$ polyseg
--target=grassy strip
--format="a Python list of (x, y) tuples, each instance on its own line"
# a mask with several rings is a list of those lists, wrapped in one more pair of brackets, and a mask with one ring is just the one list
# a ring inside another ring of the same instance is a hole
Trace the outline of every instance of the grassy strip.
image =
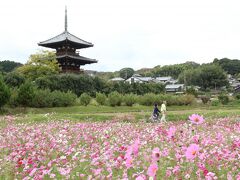
[[(5, 108), (5, 111), (2, 111), (2, 114), (17, 114), (21, 113), (26, 114), (32, 113), (33, 114), (56, 113), (67, 114), (90, 114), (109, 113), (116, 113), (135, 112), (139, 112), (146, 111), (150, 112), (153, 110), (153, 106), (149, 106), (135, 105), (131, 107), (127, 106), (118, 106), (114, 107), (108, 106), (96, 106), (91, 105), (87, 106), (77, 106), (65, 107), (45, 108)], [(234, 110), (234, 109), (238, 110), (240, 106), (240, 104), (238, 105), (234, 104), (236, 105), (228, 104), (230, 105), (213, 106), (203, 105), (183, 106), (169, 106), (167, 107), (168, 111), (176, 111), (195, 110), (193, 111), (200, 110), (220, 110), (218, 109), (225, 110)]]

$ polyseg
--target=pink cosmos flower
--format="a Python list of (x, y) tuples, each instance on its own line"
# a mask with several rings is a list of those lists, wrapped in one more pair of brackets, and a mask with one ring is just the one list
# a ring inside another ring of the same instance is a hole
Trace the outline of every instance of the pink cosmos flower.
[(134, 143), (132, 148), (133, 150), (134, 155), (137, 156), (138, 154), (140, 141), (138, 138)]
[(29, 176), (33, 176), (36, 171), (37, 171), (37, 168), (33, 168), (29, 175)]
[(206, 180), (211, 180), (216, 179), (218, 178), (214, 175), (216, 174), (212, 172), (208, 172), (206, 176), (205, 177)]
[(133, 159), (131, 156), (128, 156), (126, 160), (126, 167), (128, 168), (132, 167)]
[(167, 136), (168, 138), (172, 138), (175, 134), (177, 129), (176, 128), (175, 126), (171, 126), (167, 132)]
[(62, 167), (58, 168), (58, 169), (60, 173), (60, 174), (65, 176), (69, 174), (71, 170), (70, 168), (60, 168)]
[(198, 124), (196, 125), (201, 124), (205, 121), (204, 120), (203, 116), (201, 116), (197, 114), (191, 114), (193, 115), (189, 116), (190, 122), (194, 123), (192, 124)]
[(145, 175), (140, 175), (135, 179), (138, 180), (146, 180), (146, 179)]
[(160, 156), (160, 152), (159, 148), (154, 148), (152, 152), (152, 158), (153, 162), (155, 162), (159, 160)]
[(175, 166), (173, 170), (173, 172), (176, 176), (178, 174), (180, 170), (180, 166)]
[(153, 177), (155, 177), (156, 173), (158, 169), (158, 168), (157, 164), (153, 163), (155, 164), (151, 164), (149, 167), (147, 172), (148, 176)]
[(199, 151), (199, 146), (196, 144), (191, 144), (187, 149), (185, 154), (187, 159), (194, 159), (197, 155)]

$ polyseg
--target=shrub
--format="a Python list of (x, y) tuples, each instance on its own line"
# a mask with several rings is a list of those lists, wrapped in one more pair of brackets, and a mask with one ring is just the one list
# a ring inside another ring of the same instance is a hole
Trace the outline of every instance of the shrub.
[(115, 91), (113, 92), (111, 92), (108, 96), (108, 101), (111, 106), (120, 106), (122, 101), (122, 95)]
[(35, 107), (39, 108), (46, 107), (52, 107), (53, 105), (53, 98), (51, 94), (50, 90), (46, 89), (46, 90), (39, 89), (37, 90), (36, 91), (32, 101), (32, 106)]
[(178, 97), (178, 104), (175, 105), (190, 105), (194, 102), (195, 98), (194, 95), (187, 94), (189, 95), (183, 95)]
[(24, 83), (25, 81), (25, 79), (23, 75), (19, 73), (15, 72), (13, 72), (6, 74), (4, 77), (4, 81), (8, 86), (13, 87), (18, 87)]
[(40, 108), (45, 107), (63, 107), (67, 106), (74, 105), (75, 102), (77, 97), (75, 94), (69, 91), (67, 92), (55, 91), (51, 92), (49, 89), (43, 90), (39, 89), (35, 91), (35, 93), (34, 98), (33, 98), (31, 106), (34, 107)]
[(229, 97), (228, 96), (224, 94), (220, 94), (218, 97), (219, 101), (223, 104), (228, 104), (229, 100)]
[(10, 93), (11, 91), (10, 95), (11, 94), (9, 101), (9, 103), (8, 104), (12, 107), (17, 107), (19, 104), (17, 100), (18, 96), (18, 89), (14, 88), (15, 89), (11, 89)]
[(142, 105), (150, 106), (157, 102), (157, 95), (156, 95), (152, 93), (149, 93), (145, 94), (146, 95), (140, 97), (139, 103)]
[(96, 93), (96, 100), (99, 105), (105, 105), (106, 101), (107, 98), (105, 94), (101, 93)]
[(123, 100), (127, 106), (132, 106), (135, 102), (136, 104), (137, 96), (131, 93), (132, 94), (126, 94), (123, 99)]
[(203, 95), (202, 97), (201, 95), (201, 99), (203, 103), (203, 104), (207, 104), (210, 100), (210, 96)]
[(20, 86), (17, 98), (18, 103), (23, 106), (31, 106), (32, 102), (33, 99), (35, 94), (34, 89), (35, 89), (33, 85), (29, 82), (28, 81), (26, 82)]
[(53, 107), (63, 107), (67, 106), (74, 105), (77, 97), (76, 94), (73, 93), (69, 91), (67, 92), (56, 91), (58, 90), (54, 91), (51, 94), (53, 102), (53, 104), (52, 102)]
[(213, 101), (212, 99), (211, 105), (214, 106), (219, 106), (220, 102), (218, 99), (214, 99)]
[(80, 98), (80, 102), (81, 104), (86, 106), (90, 103), (91, 99), (91, 97), (86, 93), (82, 93), (84, 94), (81, 94)]
[(198, 95), (198, 93), (194, 87), (191, 87), (186, 89), (186, 93), (189, 94), (194, 95), (196, 98)]
[(240, 93), (239, 93), (235, 95), (235, 98), (239, 100), (240, 100)]
[(9, 101), (10, 97), (10, 91), (7, 85), (4, 83), (2, 78), (0, 76), (0, 108), (3, 106)]

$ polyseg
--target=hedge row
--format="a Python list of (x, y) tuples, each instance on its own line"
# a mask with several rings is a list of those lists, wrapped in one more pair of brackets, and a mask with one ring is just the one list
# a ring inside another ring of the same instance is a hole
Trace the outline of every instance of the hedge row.
[(61, 107), (74, 105), (77, 97), (76, 95), (70, 92), (53, 91), (47, 90), (49, 89), (44, 90), (35, 88), (31, 83), (27, 82), (23, 84), (22, 84), (19, 89), (12, 89), (11, 94), (10, 100), (9, 101), (9, 105), (13, 107), (21, 106), (26, 107), (34, 107), (38, 108), (45, 107)]
[(172, 105), (189, 105), (193, 103), (195, 99), (196, 98), (192, 95), (183, 95), (179, 96), (175, 95), (167, 95), (163, 94), (157, 95), (152, 93), (148, 93), (142, 96), (137, 95), (133, 94), (128, 94), (124, 95), (120, 94), (117, 92), (111, 92), (107, 98), (104, 94), (98, 93), (97, 92), (96, 99), (97, 103), (102, 105), (119, 106), (123, 104), (123, 105), (132, 106), (132, 105), (137, 103), (143, 105), (150, 106), (154, 104), (155, 103), (161, 104), (163, 100), (164, 101), (167, 101), (167, 104), (171, 106)]

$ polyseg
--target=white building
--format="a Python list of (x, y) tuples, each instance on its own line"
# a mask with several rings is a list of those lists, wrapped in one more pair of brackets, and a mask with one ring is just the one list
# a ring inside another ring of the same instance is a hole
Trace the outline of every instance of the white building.
[(120, 77), (118, 77), (110, 79), (110, 81), (117, 82), (121, 81), (125, 81), (126, 80)]
[(184, 90), (184, 84), (168, 84), (167, 86), (166, 84), (165, 90), (166, 88), (166, 92), (176, 92), (174, 93), (179, 92), (183, 92)]

